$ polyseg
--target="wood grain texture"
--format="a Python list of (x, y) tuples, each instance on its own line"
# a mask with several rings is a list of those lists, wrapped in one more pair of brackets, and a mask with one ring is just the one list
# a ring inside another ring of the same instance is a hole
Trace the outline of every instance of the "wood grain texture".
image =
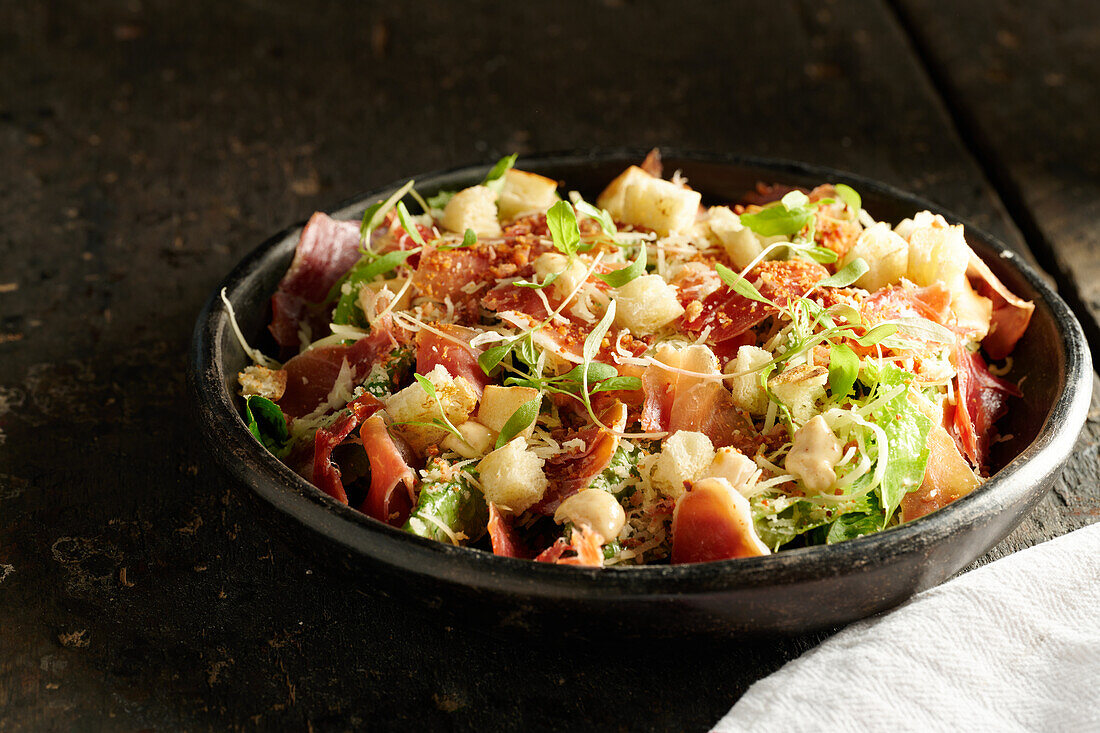
[[(565, 647), (552, 638), (502, 642), (382, 598), (273, 542), (206, 458), (187, 412), (182, 371), (192, 323), (207, 292), (239, 258), (270, 233), (354, 193), (414, 172), (526, 151), (597, 146), (666, 144), (795, 158), (857, 171), (916, 191), (973, 219), (1021, 250), (1024, 242), (965, 147), (893, 15), (880, 3), (776, 2), (741, 13), (718, 1), (681, 4), (673, 14), (652, 3), (323, 3), (307, 11), (301, 3), (74, 3), (0, 4), (0, 39), (8, 61), (0, 80), (0, 405), (0, 730), (47, 729), (237, 728), (706, 729), (751, 683), (818, 642), (824, 635), (767, 641)], [(1087, 437), (1059, 489), (994, 556), (1093, 520), (1099, 508), (1080, 486), (1096, 486), (1095, 439)]]
[[(1100, 350), (1100, 228), (1100, 119), (1096, 114), (1100, 73), (1100, 5), (1090, 1), (1062, 0), (1041, 7), (1020, 2), (972, 2), (952, 4), (950, 8), (924, 0), (891, 0), (944, 96), (947, 107), (961, 129), (961, 135), (975, 153), (1039, 260), (1056, 278), (1060, 291), (1081, 319), (1095, 356)], [(1078, 454), (1054, 491), (1027, 521), (984, 561), (1035, 543), (1035, 539), (1065, 532), (1100, 519), (1100, 488), (1097, 447), (1100, 443), (1095, 390), (1092, 415), (1078, 443)]]
[(1080, 314), (1095, 353), (1100, 353), (1100, 232), (1100, 146), (1100, 117), (1096, 114), (1100, 99), (1100, 4), (1087, 0), (1060, 0), (1041, 6), (1016, 0), (1001, 2), (990, 0), (954, 4), (949, 8), (927, 0), (892, 0), (916, 40), (960, 125), (963, 135), (989, 170), (996, 187), (1043, 265), (1058, 275), (1063, 294)]

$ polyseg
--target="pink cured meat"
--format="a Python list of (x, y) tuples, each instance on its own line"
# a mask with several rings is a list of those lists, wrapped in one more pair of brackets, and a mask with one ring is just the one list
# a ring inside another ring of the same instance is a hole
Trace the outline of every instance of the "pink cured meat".
[(278, 344), (284, 348), (296, 347), (299, 343), (298, 333), (300, 324), (307, 315), (307, 304), (322, 302), (333, 286), (359, 259), (359, 222), (335, 220), (320, 211), (313, 215), (304, 227), (291, 264), (272, 298), (273, 317), (269, 329)]
[[(480, 395), (492, 381), (480, 367), (478, 360), (481, 350), (468, 345), (470, 340), (477, 332), (467, 328), (450, 324), (436, 323), (431, 327), (435, 330), (421, 329), (415, 337), (417, 348), (416, 358), (417, 372), (421, 374), (427, 374), (437, 365), (443, 365), (451, 376), (461, 376), (471, 383)], [(435, 331), (446, 333), (448, 337), (442, 336)]]

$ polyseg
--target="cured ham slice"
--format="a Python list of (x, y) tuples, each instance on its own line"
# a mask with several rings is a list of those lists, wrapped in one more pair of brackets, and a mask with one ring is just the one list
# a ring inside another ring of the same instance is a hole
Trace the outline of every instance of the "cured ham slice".
[[(620, 441), (616, 434), (596, 425), (592, 425), (579, 431), (568, 439), (581, 439), (584, 443), (584, 448), (576, 448), (556, 454), (547, 459), (543, 469), (550, 484), (542, 499), (531, 510), (551, 516), (565, 499), (586, 488), (609, 466)], [(626, 424), (627, 408), (623, 403), (617, 401), (600, 415), (601, 422), (616, 431), (622, 431)]]
[(950, 321), (951, 294), (944, 285), (938, 283), (927, 287), (919, 287), (904, 280), (902, 284), (887, 286), (877, 291), (864, 300), (861, 306), (862, 316), (872, 324), (900, 318), (921, 317), (946, 326)]
[[(432, 325), (432, 330), (425, 328), (416, 333), (416, 364), (418, 373), (427, 374), (438, 365), (443, 365), (451, 376), (461, 376), (471, 383), (480, 395), (491, 380), (480, 367), (478, 360), (481, 350), (469, 345), (469, 341), (477, 332), (467, 328), (450, 324), (437, 323)], [(435, 331), (441, 332), (446, 335), (441, 335)]]
[(716, 448), (735, 445), (743, 432), (754, 432), (752, 425), (741, 414), (734, 405), (730, 394), (720, 382), (710, 381), (697, 384), (676, 393), (667, 430), (672, 433), (682, 430), (696, 431), (705, 434)]
[(285, 349), (299, 346), (299, 325), (306, 318), (309, 304), (323, 302), (332, 287), (359, 259), (359, 223), (352, 221), (337, 221), (319, 211), (313, 215), (304, 227), (291, 264), (272, 298), (272, 320), (269, 329), (277, 343)]
[(448, 298), (458, 307), (468, 308), (476, 305), (479, 294), (487, 288), (488, 271), (493, 259), (491, 253), (481, 248), (467, 248), (455, 250), (434, 250), (423, 253), (413, 279), (413, 285), (423, 295), (441, 301)]
[(383, 407), (382, 403), (371, 395), (365, 394), (347, 405), (340, 417), (331, 426), (317, 430), (314, 448), (314, 461), (312, 478), (314, 485), (336, 500), (344, 504), (349, 502), (341, 479), (340, 470), (331, 459), (332, 450), (342, 442), (363, 420), (372, 415)]
[[(697, 334), (709, 328), (708, 341), (717, 344), (737, 337), (777, 312), (774, 308), (764, 303), (748, 299), (729, 288), (721, 288), (703, 299), (701, 309), (693, 309), (685, 305), (687, 312), (680, 322), (682, 331)], [(816, 283), (828, 275), (828, 270), (816, 263), (796, 260), (786, 261), (769, 261), (761, 263), (748, 274), (748, 281), (758, 281), (758, 289), (762, 295), (777, 303), (784, 304), (799, 297)]]
[(1020, 299), (1008, 290), (992, 272), (983, 260), (971, 251), (967, 272), (973, 286), (977, 293), (991, 300), (993, 304), (993, 309), (989, 333), (982, 341), (982, 346), (991, 358), (997, 360), (1002, 359), (1009, 355), (1025, 331), (1034, 310), (1034, 303)]
[(748, 502), (724, 479), (709, 478), (697, 482), (677, 502), (672, 521), (672, 564), (694, 563), (766, 555), (770, 552), (757, 536), (753, 527)]
[(287, 361), (284, 367), (287, 377), (286, 389), (278, 404), (285, 414), (293, 418), (309, 414), (325, 401), (335, 384), (345, 362), (348, 366), (350, 378), (355, 382), (362, 380), (376, 362), (402, 344), (392, 328), (392, 318), (382, 318), (377, 321), (371, 334), (349, 345), (320, 346), (303, 352)]
[[(567, 565), (595, 567), (602, 567), (604, 559), (602, 548), (605, 541), (602, 535), (586, 527), (582, 526), (573, 530), (571, 544), (563, 538), (558, 539), (551, 546), (535, 557), (535, 561), (540, 562)], [(566, 552), (573, 552), (573, 555), (565, 556)]]
[(956, 347), (953, 361), (957, 371), (956, 384), (956, 406), (953, 423), (961, 448), (975, 467), (985, 466), (995, 421), (1004, 415), (1007, 410), (1006, 401), (1007, 396), (1021, 397), (1019, 389), (1014, 385), (991, 374), (980, 354), (968, 352), (960, 343)]
[(954, 440), (942, 426), (936, 424), (930, 432), (928, 440), (929, 456), (921, 486), (917, 490), (907, 493), (901, 500), (902, 521), (911, 521), (934, 511), (969, 493), (981, 483), (981, 479), (977, 476), (960, 453)]
[(371, 482), (366, 498), (360, 508), (361, 512), (393, 526), (402, 526), (407, 519), (414, 502), (415, 476), (410, 466), (410, 451), (400, 445), (387, 429), (386, 423), (381, 414), (375, 414), (363, 421), (360, 434), (371, 468)]
[(493, 553), (500, 556), (519, 558), (528, 558), (530, 555), (518, 538), (508, 519), (497, 509), (495, 503), (489, 502), (488, 507), (489, 517), (487, 526)]
[[(495, 312), (514, 311), (526, 314), (537, 320), (542, 320), (548, 317), (550, 313), (538, 292), (532, 288), (519, 287), (513, 284), (509, 283), (497, 287), (487, 292), (480, 303), (487, 309)], [(550, 300), (552, 294), (547, 287), (543, 292), (551, 306), (556, 305)]]
[(293, 419), (310, 413), (325, 401), (335, 382), (348, 355), (348, 347), (343, 344), (309, 350), (290, 359), (284, 366), (287, 377), (286, 388), (278, 403), (285, 414)]
[[(642, 379), (644, 399), (641, 415), (642, 429), (648, 432), (674, 432), (685, 430), (705, 433), (715, 447), (734, 445), (744, 432), (755, 432), (752, 426), (734, 406), (730, 393), (719, 379), (710, 380), (652, 366), (646, 372)], [(679, 353), (658, 352), (658, 358), (664, 363), (690, 371), (718, 374), (716, 356), (704, 346), (694, 345)]]

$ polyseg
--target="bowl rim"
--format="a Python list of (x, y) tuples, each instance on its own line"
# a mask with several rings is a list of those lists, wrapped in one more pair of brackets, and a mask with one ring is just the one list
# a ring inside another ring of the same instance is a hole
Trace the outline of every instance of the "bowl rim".
[[(220, 461), (261, 499), (299, 524), (357, 555), (368, 557), (398, 570), (488, 590), (522, 591), (532, 597), (568, 596), (604, 600), (632, 595), (663, 596), (787, 585), (835, 576), (885, 558), (934, 545), (962, 526), (1036, 490), (1044, 476), (1066, 459), (1086, 418), (1091, 397), (1092, 367), (1082, 328), (1071, 310), (1030, 263), (994, 236), (931, 201), (875, 179), (825, 166), (784, 159), (661, 147), (665, 161), (757, 168), (782, 175), (845, 183), (913, 207), (932, 211), (966, 227), (968, 239), (980, 256), (1007, 259), (1052, 315), (1060, 342), (1062, 384), (1040, 430), (1027, 448), (970, 494), (933, 513), (880, 532), (833, 545), (802, 547), (764, 556), (684, 565), (611, 566), (603, 569), (565, 566), (497, 556), (487, 551), (435, 542), (382, 523), (330, 498), (265, 450), (249, 433), (222, 376), (220, 345), (229, 320), (219, 298), (223, 288), (231, 302), (287, 239), (300, 231), (303, 221), (275, 233), (247, 254), (214, 289), (198, 316), (191, 343), (188, 380), (201, 431)], [(541, 167), (620, 162), (627, 164), (642, 159), (646, 149), (616, 147), (521, 156), (517, 163), (536, 172)], [(348, 199), (324, 211), (338, 217), (388, 195), (410, 179), (404, 178)], [(475, 182), (492, 164), (473, 163), (412, 176), (417, 180), (467, 177)]]

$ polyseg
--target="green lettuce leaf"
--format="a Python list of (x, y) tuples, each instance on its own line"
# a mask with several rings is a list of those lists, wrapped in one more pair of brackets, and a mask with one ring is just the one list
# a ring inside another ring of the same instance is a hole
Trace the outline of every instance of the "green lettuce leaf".
[[(883, 527), (897, 509), (906, 493), (916, 490), (922, 483), (929, 454), (927, 440), (933, 423), (908, 399), (907, 392), (903, 392), (881, 407), (869, 418), (883, 429), (889, 440), (889, 457), (883, 482), (878, 490), (880, 494), (884, 510)], [(909, 381), (913, 376), (897, 367), (887, 366), (878, 374), (879, 384), (889, 387)]]
[(473, 543), (485, 534), (488, 518), (488, 507), (482, 494), (466, 477), (463, 471), (453, 471), (452, 480), (427, 481), (422, 484), (416, 505), (404, 527), (407, 532), (438, 541), (451, 544), (451, 537), (438, 526), (442, 524), (456, 534), (464, 534), (467, 539), (461, 540), (463, 544)]
[(281, 409), (275, 403), (268, 399), (257, 395), (252, 395), (245, 400), (245, 418), (250, 432), (267, 450), (280, 459), (289, 454), (291, 441), (286, 419)]

